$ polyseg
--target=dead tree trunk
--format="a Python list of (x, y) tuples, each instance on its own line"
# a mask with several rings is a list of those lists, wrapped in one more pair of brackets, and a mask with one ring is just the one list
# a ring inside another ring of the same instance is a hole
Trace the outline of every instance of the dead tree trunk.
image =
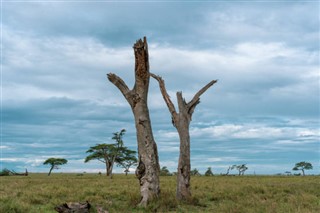
[(91, 205), (87, 200), (85, 203), (66, 203), (63, 204), (55, 207), (54, 210), (60, 213), (90, 213)]
[(139, 162), (136, 171), (136, 175), (139, 180), (140, 184), (141, 200), (139, 205), (146, 206), (148, 202), (154, 198), (159, 196), (160, 189), (159, 186), (159, 173), (160, 169), (158, 155), (157, 146), (154, 140), (152, 130), (147, 101), (150, 76), (149, 69), (148, 48), (145, 36), (143, 42), (141, 39), (136, 42), (133, 47), (135, 56), (135, 86), (130, 90), (123, 80), (115, 74), (109, 73), (108, 78), (122, 93), (130, 105), (134, 116), (136, 129), (138, 148)]
[(182, 92), (177, 92), (177, 99), (179, 112), (177, 112), (166, 90), (164, 80), (159, 76), (152, 74), (150, 75), (157, 80), (159, 84), (162, 95), (172, 116), (172, 121), (173, 125), (177, 130), (179, 135), (180, 141), (180, 152), (177, 173), (177, 187), (176, 196), (178, 200), (189, 200), (191, 196), (190, 187), (190, 171), (191, 167), (190, 160), (190, 142), (189, 127), (194, 110), (196, 105), (200, 103), (200, 96), (217, 81), (213, 80), (196, 93), (192, 100), (187, 104), (182, 96)]

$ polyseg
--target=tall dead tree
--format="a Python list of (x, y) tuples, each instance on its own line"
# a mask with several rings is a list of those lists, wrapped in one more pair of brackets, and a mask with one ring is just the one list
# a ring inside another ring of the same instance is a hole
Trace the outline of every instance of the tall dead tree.
[(189, 200), (191, 196), (190, 187), (190, 171), (191, 167), (190, 160), (190, 140), (189, 127), (195, 107), (200, 103), (200, 96), (208, 89), (218, 81), (214, 79), (196, 93), (190, 102), (186, 103), (186, 102), (182, 95), (182, 92), (176, 92), (177, 97), (178, 107), (179, 111), (177, 112), (174, 105), (171, 100), (166, 90), (164, 80), (159, 76), (155, 75), (151, 73), (151, 76), (157, 80), (159, 84), (160, 90), (170, 112), (171, 113), (173, 126), (177, 129), (179, 135), (180, 141), (180, 150), (178, 166), (177, 173), (177, 185), (176, 198), (179, 200)]
[(141, 200), (139, 206), (146, 206), (148, 202), (154, 198), (159, 196), (160, 191), (159, 182), (159, 174), (160, 168), (157, 147), (153, 136), (147, 101), (148, 92), (150, 76), (149, 69), (149, 64), (148, 49), (146, 37), (144, 37), (143, 42), (141, 39), (136, 42), (133, 47), (135, 56), (135, 86), (130, 90), (126, 84), (121, 78), (111, 72), (107, 75), (110, 82), (111, 82), (119, 89), (130, 105), (134, 115), (138, 147), (138, 153), (139, 159), (138, 166), (136, 170), (136, 175), (139, 180), (140, 184)]

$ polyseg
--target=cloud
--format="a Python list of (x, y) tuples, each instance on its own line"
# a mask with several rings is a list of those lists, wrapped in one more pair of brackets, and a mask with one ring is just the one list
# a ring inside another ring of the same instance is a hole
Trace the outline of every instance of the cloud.
[(10, 149), (12, 148), (10, 146), (2, 145), (0, 147), (1, 150)]
[(225, 124), (223, 125), (217, 125), (204, 128), (198, 128), (196, 127), (191, 129), (191, 136), (196, 137), (202, 137), (206, 135), (213, 138), (223, 139), (224, 137), (238, 139), (252, 139), (267, 138), (272, 139), (276, 138), (297, 137), (302, 137), (309, 136), (314, 138), (319, 137), (319, 133), (316, 129), (284, 127), (269, 127), (262, 124), (245, 124), (241, 125), (229, 124)]
[(16, 162), (20, 160), (16, 158), (15, 158), (1, 158), (0, 160), (4, 162)]
[[(288, 4), (288, 2), (270, 2), (266, 3), (256, 2), (257, 3), (249, 2), (236, 4), (232, 2), (233, 3), (219, 4), (215, 11), (208, 7), (204, 17), (203, 24), (198, 26), (198, 32), (202, 32), (205, 38), (214, 38), (220, 43), (228, 44), (247, 40), (259, 40), (266, 42), (273, 40), (280, 40), (288, 42), (286, 43), (302, 46), (307, 46), (311, 49), (316, 49), (313, 42), (317, 35), (318, 28), (316, 23), (315, 14), (318, 14), (315, 2), (304, 3), (300, 2), (296, 2), (292, 4)], [(291, 11), (286, 13), (282, 11)], [(213, 40), (209, 43), (215, 43)], [(308, 14), (304, 13), (309, 10)]]
[[(3, 90), (3, 100), (9, 100), (15, 97), (15, 99), (25, 100), (33, 98), (66, 97), (80, 99), (104, 99), (111, 94), (109, 89), (112, 85), (107, 83), (106, 72), (121, 70), (126, 71), (133, 60), (133, 55), (129, 48), (125, 50), (115, 52), (114, 49), (105, 47), (100, 43), (89, 38), (78, 39), (72, 38), (35, 38), (27, 34), (16, 33), (9, 28), (3, 36), (3, 42), (6, 47), (3, 66), (4, 70), (3, 77), (4, 81)], [(31, 91), (26, 94), (25, 91)], [(24, 54), (27, 50), (28, 54)]]
[[(318, 113), (316, 106), (319, 93), (316, 80), (319, 75), (317, 71), (317, 52), (289, 46), (282, 42), (250, 42), (238, 43), (223, 49), (219, 48), (207, 50), (189, 49), (172, 46), (161, 46), (150, 43), (150, 56), (152, 72), (162, 75), (167, 83), (167, 89), (175, 101), (175, 91), (182, 91), (187, 100), (190, 100), (195, 93), (208, 82), (200, 78), (219, 79), (219, 83), (207, 92), (204, 96), (216, 101), (211, 102), (217, 111), (227, 110), (242, 113), (246, 111), (257, 113), (268, 111), (272, 114), (279, 113), (302, 113), (301, 108), (309, 108), (303, 113), (310, 114)], [(4, 73), (3, 100), (10, 100), (12, 96), (22, 100), (33, 98), (66, 97), (76, 99), (107, 100), (107, 97), (112, 97), (112, 103), (118, 105), (126, 105), (123, 97), (114, 95), (119, 93), (113, 85), (107, 82), (105, 74), (111, 71), (116, 73), (126, 81), (129, 87), (133, 87), (133, 67), (134, 61), (131, 47), (118, 48), (116, 52), (114, 48), (106, 46), (99, 41), (92, 38), (54, 37), (37, 38), (28, 34), (17, 33), (8, 27), (4, 36), (4, 43), (7, 47), (4, 53), (4, 70), (8, 71)], [(161, 107), (161, 96), (155, 82), (151, 82), (150, 92), (152, 99), (150, 107)], [(292, 111), (284, 110), (282, 106), (284, 102), (292, 102)], [(233, 108), (234, 102), (238, 102), (237, 109)], [(185, 82), (190, 82), (187, 88)], [(132, 73), (130, 78), (127, 73)], [(246, 98), (246, 102), (240, 101)]]
[[(127, 129), (125, 144), (136, 151), (137, 146), (133, 117), (130, 107), (116, 87), (107, 81), (106, 73), (112, 72), (122, 77), (131, 89), (134, 85), (134, 58), (132, 45), (136, 39), (146, 35), (148, 39), (151, 71), (162, 76), (166, 82), (168, 92), (176, 106), (176, 91), (181, 91), (188, 102), (196, 92), (212, 79), (220, 80), (203, 95), (194, 113), (190, 127), (193, 167), (204, 169), (210, 165), (222, 170), (231, 163), (249, 163), (271, 168), (265, 172), (274, 172), (273, 163), (278, 163), (275, 167), (291, 165), (298, 158), (314, 161), (318, 159), (319, 141), (319, 95), (318, 10), (316, 2), (227, 3), (223, 2), (157, 2), (153, 4), (134, 2), (66, 2), (59, 3), (47, 2), (3, 2), (2, 40), (3, 44), (2, 79), (3, 135), (1, 163), (8, 168), (23, 166), (46, 172), (47, 168), (39, 164), (45, 157), (62, 155), (68, 157), (69, 163), (61, 171), (103, 171), (103, 165), (93, 163), (82, 165), (86, 150), (96, 143), (111, 142), (112, 133), (123, 128)], [(176, 170), (179, 153), (179, 137), (171, 122), (171, 117), (159, 91), (157, 82), (151, 79), (148, 100), (154, 135), (158, 145), (161, 164)]]

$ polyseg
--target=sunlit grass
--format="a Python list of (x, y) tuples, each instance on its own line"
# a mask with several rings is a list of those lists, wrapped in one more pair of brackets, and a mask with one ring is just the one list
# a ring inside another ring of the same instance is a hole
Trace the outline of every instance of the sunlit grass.
[(320, 176), (295, 177), (279, 176), (236, 176), (192, 177), (192, 183), (191, 187), (193, 198), (189, 203), (182, 203), (175, 200), (176, 176), (171, 176), (161, 177), (161, 195), (159, 199), (153, 202), (145, 209), (137, 207), (140, 197), (138, 180), (132, 175), (114, 175), (113, 179), (93, 174), (84, 174), (82, 177), (75, 174), (53, 174), (49, 177), (45, 174), (31, 174), (27, 177), (19, 176), (8, 176), (0, 177), (0, 212), (8, 213), (13, 212), (22, 212), (20, 213), (33, 212), (38, 213), (55, 212), (52, 208), (65, 202), (71, 202), (88, 201), (95, 206), (102, 206), (110, 212), (207, 212), (242, 212), (246, 213), (267, 212), (299, 212), (303, 213), (316, 212), (320, 212)]

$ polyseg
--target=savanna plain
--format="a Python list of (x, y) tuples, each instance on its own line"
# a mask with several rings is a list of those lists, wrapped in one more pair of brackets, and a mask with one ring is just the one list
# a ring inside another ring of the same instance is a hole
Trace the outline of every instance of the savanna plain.
[(147, 208), (137, 207), (140, 197), (138, 180), (132, 175), (115, 174), (112, 179), (94, 174), (68, 174), (56, 173), (49, 176), (45, 174), (31, 174), (28, 176), (8, 176), (0, 177), (0, 213), (50, 213), (56, 212), (53, 208), (66, 202), (81, 202), (88, 201), (93, 205), (92, 212), (96, 212), (97, 205), (111, 212), (188, 212), (257, 213), (271, 212), (296, 213), (312, 213), (320, 212), (320, 176), (213, 176), (209, 177), (203, 176), (193, 176), (191, 179), (191, 187), (193, 198), (188, 202), (177, 202), (175, 198), (176, 176), (161, 176), (161, 197), (157, 200), (149, 204)]

